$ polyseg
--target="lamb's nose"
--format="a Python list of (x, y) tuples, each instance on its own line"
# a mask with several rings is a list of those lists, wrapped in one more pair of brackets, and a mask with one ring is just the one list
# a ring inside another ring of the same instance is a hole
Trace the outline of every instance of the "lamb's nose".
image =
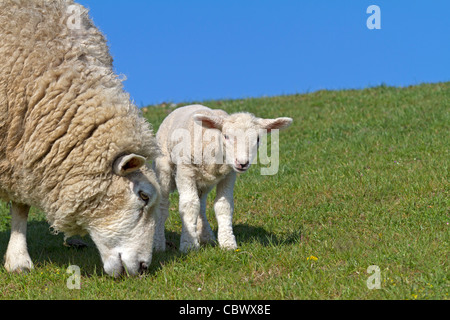
[(144, 272), (148, 270), (148, 264), (145, 262), (140, 262), (140, 273)]

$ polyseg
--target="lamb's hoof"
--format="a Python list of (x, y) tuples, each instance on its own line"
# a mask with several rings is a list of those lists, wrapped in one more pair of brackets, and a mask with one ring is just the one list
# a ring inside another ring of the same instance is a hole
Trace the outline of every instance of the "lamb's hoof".
[(167, 242), (165, 241), (154, 241), (153, 246), (154, 253), (155, 252), (165, 252), (167, 247)]
[(235, 250), (239, 247), (236, 244), (234, 245), (221, 245), (220, 248), (226, 250)]
[(216, 237), (215, 239), (214, 235), (207, 234), (206, 236), (200, 235), (199, 238), (199, 243), (202, 245), (208, 245), (215, 246), (217, 244)]
[(200, 248), (200, 244), (197, 242), (193, 243), (181, 242), (180, 245), (180, 251), (183, 253), (188, 253), (190, 251), (194, 251), (199, 249)]
[(221, 249), (228, 250), (236, 250), (238, 247), (236, 241), (226, 241), (220, 242), (219, 240), (219, 245)]

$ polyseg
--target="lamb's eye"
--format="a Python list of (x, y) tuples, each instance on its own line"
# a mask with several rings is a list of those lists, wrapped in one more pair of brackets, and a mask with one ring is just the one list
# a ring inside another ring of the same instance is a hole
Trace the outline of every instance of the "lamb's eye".
[(149, 195), (144, 192), (140, 191), (139, 194), (140, 198), (147, 204), (150, 198)]
[(229, 138), (229, 135), (224, 135), (225, 140), (229, 140), (230, 136)]

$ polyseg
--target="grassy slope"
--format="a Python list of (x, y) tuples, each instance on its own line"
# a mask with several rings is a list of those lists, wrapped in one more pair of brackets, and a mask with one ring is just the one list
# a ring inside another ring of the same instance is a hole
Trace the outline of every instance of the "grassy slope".
[[(42, 213), (33, 212), (29, 225), (29, 248), (37, 269), (28, 275), (9, 275), (0, 267), (0, 298), (15, 299), (247, 299), (449, 299), (449, 230), (450, 226), (449, 175), (450, 82), (399, 89), (380, 87), (357, 91), (321, 91), (312, 94), (228, 101), (210, 101), (203, 104), (231, 112), (246, 110), (262, 117), (291, 116), (296, 122), (288, 131), (280, 133), (280, 170), (276, 176), (261, 176), (259, 165), (238, 179), (235, 195), (235, 232), (239, 247), (238, 251), (226, 252), (216, 247), (206, 247), (183, 256), (174, 250), (155, 255), (150, 273), (140, 278), (115, 280), (102, 275), (100, 259), (94, 247), (79, 251), (62, 247), (62, 236), (51, 236)], [(0, 257), (5, 252), (9, 235), (9, 218), (6, 204), (0, 204)], [(177, 212), (177, 195), (173, 195), (172, 214), (168, 222), (168, 238), (178, 244), (181, 225)], [(80, 265), (83, 274), (81, 290), (68, 290), (66, 269), (71, 264)], [(148, 107), (145, 115), (156, 129), (171, 109), (165, 106)], [(381, 272), (381, 290), (369, 290), (366, 285), (369, 265), (379, 265)], [(213, 229), (217, 230), (210, 196), (208, 213)]]

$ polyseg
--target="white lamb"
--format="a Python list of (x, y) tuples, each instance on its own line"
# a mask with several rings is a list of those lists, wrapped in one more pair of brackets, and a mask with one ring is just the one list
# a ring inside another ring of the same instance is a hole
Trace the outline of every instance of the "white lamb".
[(258, 118), (249, 113), (238, 113), (230, 115), (222, 110), (215, 110), (199, 105), (193, 105), (180, 108), (172, 112), (162, 123), (157, 134), (157, 141), (162, 153), (154, 162), (154, 167), (160, 183), (162, 199), (160, 207), (161, 213), (156, 226), (154, 244), (155, 250), (164, 251), (166, 246), (164, 226), (169, 213), (169, 194), (177, 188), (179, 193), (179, 210), (182, 222), (182, 231), (180, 243), (180, 251), (185, 252), (189, 250), (199, 248), (200, 244), (215, 242), (215, 237), (206, 217), (206, 200), (210, 191), (217, 186), (214, 208), (218, 225), (218, 241), (221, 248), (230, 249), (236, 249), (237, 245), (232, 227), (232, 219), (234, 207), (233, 192), (237, 174), (245, 172), (249, 169), (256, 155), (260, 140), (264, 134), (271, 133), (272, 130), (288, 128), (293, 120), (289, 118), (265, 119)]

